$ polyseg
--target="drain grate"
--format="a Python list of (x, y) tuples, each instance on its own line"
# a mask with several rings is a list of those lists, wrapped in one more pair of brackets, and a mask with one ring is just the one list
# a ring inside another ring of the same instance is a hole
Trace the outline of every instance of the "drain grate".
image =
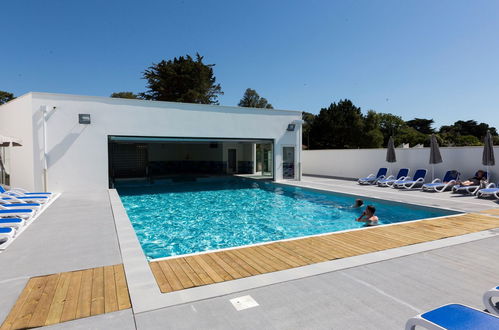
[(246, 295), (246, 296), (237, 297), (237, 298), (230, 299), (230, 301), (236, 310), (238, 311), (259, 306), (259, 305), (250, 295)]

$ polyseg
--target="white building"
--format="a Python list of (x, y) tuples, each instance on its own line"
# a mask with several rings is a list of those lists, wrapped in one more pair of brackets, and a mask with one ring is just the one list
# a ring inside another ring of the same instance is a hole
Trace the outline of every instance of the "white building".
[(250, 174), (268, 176), (275, 180), (300, 179), (301, 112), (297, 111), (260, 109), (98, 97), (43, 93), (28, 93), (0, 106), (0, 135), (10, 136), (21, 140), (22, 146), (8, 148), (10, 185), (33, 190), (57, 191), (102, 189), (112, 186), (115, 180), (141, 177), (153, 180), (158, 178), (197, 175)]

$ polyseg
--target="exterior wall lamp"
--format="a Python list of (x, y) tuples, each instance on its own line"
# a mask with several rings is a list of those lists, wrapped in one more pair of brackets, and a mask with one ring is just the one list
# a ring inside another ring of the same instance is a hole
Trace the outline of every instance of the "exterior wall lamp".
[(89, 114), (78, 114), (79, 125), (80, 124), (85, 124), (87, 125), (91, 124), (91, 115)]

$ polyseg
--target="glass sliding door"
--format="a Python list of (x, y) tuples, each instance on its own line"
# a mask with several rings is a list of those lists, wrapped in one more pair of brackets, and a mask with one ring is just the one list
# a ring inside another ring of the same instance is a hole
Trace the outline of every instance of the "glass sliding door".
[(286, 179), (295, 179), (295, 147), (283, 147), (283, 178)]

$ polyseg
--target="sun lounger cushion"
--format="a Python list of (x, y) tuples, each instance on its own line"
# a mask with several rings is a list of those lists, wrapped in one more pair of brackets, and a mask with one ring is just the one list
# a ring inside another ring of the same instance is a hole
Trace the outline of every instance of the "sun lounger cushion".
[(33, 210), (29, 209), (15, 209), (11, 210), (0, 210), (0, 214), (4, 214), (19, 213), (33, 213)]
[(0, 228), (0, 234), (9, 234), (13, 232), (13, 229), (8, 227), (6, 228)]
[(40, 206), (40, 204), (36, 203), (14, 203), (10, 204), (2, 204), (3, 207), (12, 208), (23, 207)]
[(420, 316), (422, 318), (446, 329), (490, 329), (499, 329), (499, 318), (487, 313), (459, 304), (449, 304), (425, 313)]

